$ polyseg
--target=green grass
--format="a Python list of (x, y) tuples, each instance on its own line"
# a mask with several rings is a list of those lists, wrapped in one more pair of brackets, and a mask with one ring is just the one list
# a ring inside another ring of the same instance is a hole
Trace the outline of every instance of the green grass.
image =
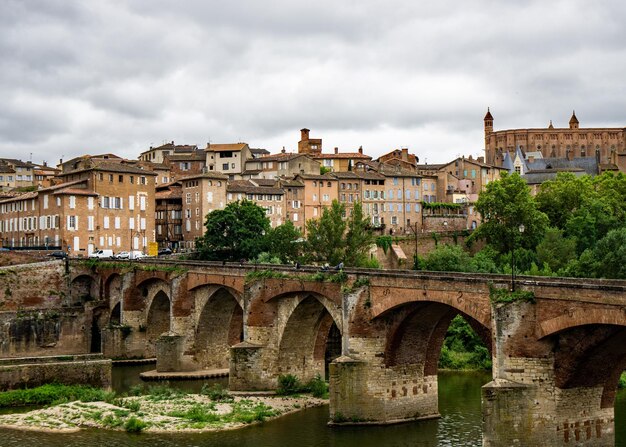
[(185, 411), (171, 411), (168, 415), (173, 417), (177, 417), (189, 420), (193, 422), (206, 423), (213, 422), (217, 422), (221, 420), (221, 416), (220, 415), (210, 411), (208, 407), (198, 404)]
[(626, 372), (623, 372), (620, 377), (618, 385), (618, 388), (626, 388)]
[(148, 426), (148, 424), (142, 420), (135, 417), (136, 416), (131, 416), (124, 424), (124, 429), (129, 433), (138, 433)]
[(83, 402), (96, 401), (104, 401), (109, 402), (113, 400), (115, 396), (115, 392), (110, 392), (97, 388), (81, 385), (73, 385), (47, 384), (39, 387), (28, 389), (12, 390), (0, 393), (0, 408), (33, 405), (50, 405), (63, 403), (78, 400)]

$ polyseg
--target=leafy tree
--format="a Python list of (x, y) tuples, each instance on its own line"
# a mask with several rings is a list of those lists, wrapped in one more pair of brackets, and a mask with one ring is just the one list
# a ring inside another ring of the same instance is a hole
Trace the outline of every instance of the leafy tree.
[[(543, 212), (539, 211), (527, 185), (519, 175), (515, 173), (511, 175), (504, 174), (500, 180), (489, 183), (485, 191), (481, 193), (475, 207), (482, 216), (483, 222), (472, 234), (468, 240), (470, 243), (478, 239), (483, 239), (500, 253), (510, 252), (516, 247), (523, 247), (533, 249), (542, 239), (548, 224), (548, 218)], [(518, 229), (522, 223), (525, 231), (521, 234)]]
[(347, 223), (346, 245), (345, 264), (351, 266), (364, 266), (368, 261), (368, 253), (371, 246), (375, 242), (375, 238), (367, 217), (363, 213), (362, 203), (359, 201), (354, 203), (353, 209)]
[(207, 215), (205, 223), (206, 230), (204, 235), (195, 241), (199, 259), (236, 261), (242, 259), (255, 259), (266, 247), (266, 235), (270, 229), (270, 220), (266, 217), (265, 210), (251, 201), (244, 200), (228, 204), (223, 210), (215, 210)]
[(474, 265), (473, 271), (477, 272), (486, 273), (501, 273), (501, 270), (498, 266), (498, 254), (494, 248), (488, 245), (475, 254), (472, 259), (473, 267)]
[(549, 218), (551, 226), (561, 229), (565, 228), (567, 222), (571, 217), (574, 212), (583, 208), (593, 193), (592, 183), (589, 176), (576, 177), (573, 173), (558, 173), (556, 179), (545, 182), (541, 185), (536, 200), (539, 209), (546, 214)]
[(540, 265), (548, 264), (550, 271), (557, 271), (565, 267), (569, 262), (577, 257), (576, 248), (576, 240), (573, 238), (564, 238), (562, 230), (555, 228), (549, 228), (546, 232), (543, 240), (537, 247), (537, 258)]
[(269, 231), (267, 238), (268, 250), (272, 257), (277, 257), (284, 263), (294, 262), (300, 258), (302, 242), (302, 235), (300, 231), (291, 221), (288, 221)]
[(626, 226), (609, 232), (605, 237), (598, 242), (592, 252), (596, 278), (597, 277), (617, 279), (626, 279)]
[(426, 256), (423, 266), (425, 270), (440, 271), (446, 271), (469, 272), (475, 271), (470, 255), (459, 246), (457, 245), (445, 245), (439, 245)]
[(307, 246), (310, 254), (315, 261), (327, 262), (332, 265), (336, 265), (344, 261), (346, 243), (344, 236), (346, 228), (346, 224), (343, 218), (345, 211), (345, 206), (341, 204), (336, 200), (333, 200), (331, 206), (323, 210), (322, 216), (318, 219), (314, 219), (308, 220), (306, 224), (307, 230)]

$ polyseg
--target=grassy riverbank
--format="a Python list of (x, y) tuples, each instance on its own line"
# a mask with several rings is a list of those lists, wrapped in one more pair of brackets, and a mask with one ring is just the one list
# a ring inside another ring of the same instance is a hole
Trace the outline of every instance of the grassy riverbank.
[(99, 428), (121, 430), (132, 432), (148, 431), (155, 432), (173, 432), (233, 429), (251, 423), (260, 422), (307, 407), (322, 405), (328, 401), (307, 395), (292, 396), (234, 397), (221, 388), (204, 388), (201, 394), (190, 394), (171, 388), (160, 386), (135, 388), (127, 395), (121, 396), (88, 387), (67, 387), (59, 385), (47, 385), (36, 389), (12, 391), (0, 394), (0, 406), (7, 407), (29, 405), (43, 405), (52, 404), (52, 406), (25, 413), (0, 415), (0, 426), (24, 429), (66, 431), (72, 431), (84, 428)]

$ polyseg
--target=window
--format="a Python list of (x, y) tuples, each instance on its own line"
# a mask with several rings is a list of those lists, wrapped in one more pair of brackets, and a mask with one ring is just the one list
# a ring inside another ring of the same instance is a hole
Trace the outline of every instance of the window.
[(234, 169), (235, 169), (235, 163), (231, 163), (231, 168)]
[(140, 178), (140, 182), (142, 185), (146, 185), (146, 178), (147, 177), (143, 176), (141, 177)]
[(123, 179), (124, 177), (123, 175), (119, 175), (118, 177), (118, 181), (119, 183), (123, 183)]
[(223, 170), (226, 171), (228, 170), (228, 165), (229, 167), (228, 163), (224, 163), (222, 167)]
[(134, 177), (132, 174), (129, 178), (129, 180), (131, 184), (134, 184)]
[(397, 216), (392, 216), (391, 219), (391, 224), (393, 225), (397, 225)]
[(76, 197), (74, 196), (70, 196), (69, 199), (69, 207), (70, 209), (74, 209), (76, 206)]
[(105, 229), (109, 229), (110, 221), (109, 223), (109, 218), (108, 216), (104, 216), (103, 221), (103, 228)]
[(76, 216), (68, 216), (67, 224), (68, 230), (75, 230), (77, 229), (76, 222)]
[(109, 174), (108, 176), (109, 182), (113, 182), (113, 174)]
[(109, 208), (110, 206), (110, 202), (109, 197), (104, 196), (103, 198), (102, 196), (102, 208)]

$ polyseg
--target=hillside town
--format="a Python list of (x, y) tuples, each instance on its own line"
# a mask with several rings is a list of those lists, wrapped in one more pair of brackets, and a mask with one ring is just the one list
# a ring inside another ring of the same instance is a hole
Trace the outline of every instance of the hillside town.
[(150, 246), (177, 251), (193, 251), (196, 238), (203, 235), (206, 214), (237, 201), (250, 200), (263, 208), (273, 228), (290, 221), (305, 234), (307, 220), (318, 218), (335, 199), (345, 206), (347, 216), (355, 203), (360, 202), (372, 228), (380, 235), (413, 235), (427, 232), (471, 230), (480, 224), (481, 218), (473, 208), (479, 193), (505, 172), (518, 173), (532, 189), (561, 172), (595, 176), (607, 171), (626, 172), (626, 133), (623, 128), (582, 128), (574, 111), (566, 128), (555, 128), (551, 121), (546, 129), (494, 130), (494, 117), (489, 109), (484, 118), (484, 157), (461, 156), (442, 164), (420, 163), (420, 155), (405, 147), (394, 149), (375, 159), (361, 147), (344, 151), (337, 147), (324, 152), (322, 138), (312, 138), (309, 129), (301, 128), (297, 149), (274, 152), (243, 142), (199, 145), (171, 142), (147, 149), (135, 159), (124, 159), (112, 153), (87, 154), (68, 160), (60, 160), (56, 166), (0, 157), (0, 244), (3, 248), (64, 250), (74, 256), (88, 256), (97, 250), (148, 252)]

